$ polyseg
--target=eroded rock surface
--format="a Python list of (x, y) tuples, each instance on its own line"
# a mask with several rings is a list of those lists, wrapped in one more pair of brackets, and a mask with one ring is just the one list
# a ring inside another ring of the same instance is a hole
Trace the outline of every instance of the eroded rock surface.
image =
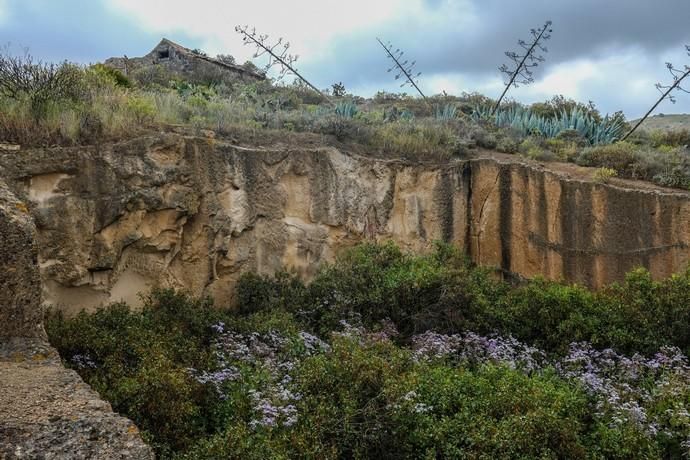
[(12, 194), (4, 182), (0, 181), (0, 459), (153, 459), (152, 451), (142, 440), (132, 422), (114, 413), (109, 405), (85, 384), (76, 373), (63, 367), (56, 352), (48, 345), (42, 323), (41, 291), (35, 228), (26, 205)]
[(416, 164), (358, 156), (330, 148), (279, 147), (270, 149), (242, 147), (218, 140), (170, 134), (158, 134), (114, 145), (36, 150), (0, 154), (0, 162), (15, 191), (28, 199), (38, 229), (39, 255), (45, 300), (71, 313), (120, 299), (138, 305), (138, 292), (154, 286), (185, 288), (198, 295), (211, 295), (219, 305), (232, 303), (234, 284), (244, 270), (270, 274), (285, 267), (309, 279), (323, 262), (331, 260), (339, 250), (365, 239), (392, 239), (411, 249), (424, 249), (435, 240), (451, 241), (465, 250), (475, 261), (524, 278), (541, 274), (553, 279), (563, 278), (595, 287), (618, 279), (635, 266), (644, 265), (658, 278), (686, 268), (690, 257), (690, 193), (647, 187), (604, 185), (497, 155), (440, 164)]
[(142, 440), (136, 427), (131, 421), (114, 413), (110, 405), (84, 383), (76, 372), (64, 368), (55, 354), (48, 356), (35, 354), (28, 358), (15, 356), (12, 360), (0, 360), (0, 459), (153, 459), (152, 451)]
[(40, 276), (37, 266), (38, 254), (36, 242), (36, 231), (27, 205), (15, 197), (10, 191), (4, 181), (0, 178), (0, 344), (15, 340), (36, 339), (40, 341), (46, 339), (42, 324)]

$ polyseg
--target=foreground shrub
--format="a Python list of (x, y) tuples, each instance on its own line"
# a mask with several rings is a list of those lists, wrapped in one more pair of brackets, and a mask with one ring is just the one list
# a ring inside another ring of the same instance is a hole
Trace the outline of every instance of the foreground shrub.
[(209, 301), (192, 299), (183, 294), (166, 291), (154, 291), (146, 300), (141, 312), (133, 312), (125, 304), (114, 304), (91, 315), (82, 312), (77, 317), (68, 320), (59, 314), (49, 315), (46, 325), (53, 344), (72, 367), (76, 368), (90, 385), (118, 411), (134, 419), (154, 446), (162, 452), (183, 449), (206, 430), (205, 414), (200, 410), (210, 392), (191, 377), (186, 368), (209, 359), (210, 327), (218, 313), (211, 310)]
[(70, 319), (52, 313), (47, 322), (48, 334), (68, 366), (75, 368), (117, 410), (135, 420), (162, 458), (456, 458), (680, 458), (690, 453), (690, 363), (690, 271), (656, 282), (643, 270), (632, 271), (624, 282), (594, 293), (582, 288), (538, 279), (514, 288), (471, 266), (457, 250), (441, 244), (430, 254), (413, 257), (391, 244), (363, 244), (345, 253), (307, 285), (284, 273), (274, 278), (245, 275), (238, 285), (239, 311), (212, 309), (210, 303), (167, 290), (153, 291), (138, 313), (121, 304)]

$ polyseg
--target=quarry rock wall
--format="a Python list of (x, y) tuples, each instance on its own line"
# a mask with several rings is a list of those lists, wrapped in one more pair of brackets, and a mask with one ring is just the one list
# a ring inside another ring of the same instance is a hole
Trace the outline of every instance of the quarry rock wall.
[(142, 441), (137, 428), (127, 419), (116, 414), (74, 371), (65, 369), (55, 351), (48, 343), (43, 326), (43, 308), (41, 304), (41, 278), (39, 269), (37, 232), (26, 203), (14, 195), (4, 181), (0, 180), (0, 459), (68, 458), (133, 459), (153, 459), (152, 450)]
[(42, 324), (40, 277), (37, 261), (38, 253), (36, 238), (36, 230), (27, 205), (15, 197), (4, 181), (0, 177), (0, 344), (9, 342), (9, 340), (45, 340), (46, 336)]
[(118, 300), (139, 304), (138, 293), (155, 286), (184, 288), (198, 295), (211, 295), (219, 305), (232, 304), (235, 281), (245, 270), (268, 274), (285, 268), (309, 279), (322, 263), (332, 260), (339, 251), (363, 240), (392, 240), (411, 250), (424, 250), (436, 240), (450, 241), (465, 250), (474, 261), (512, 276), (564, 279), (596, 288), (622, 278), (625, 272), (637, 266), (647, 266), (657, 278), (685, 269), (690, 258), (690, 194), (671, 190), (613, 186), (565, 176), (535, 164), (483, 156), (437, 164), (417, 164), (359, 156), (332, 148), (245, 148), (217, 140), (172, 134), (159, 134), (117, 144), (89, 147), (43, 149), (0, 153), (0, 167), (14, 192), (25, 200), (36, 223), (44, 301), (71, 313)]

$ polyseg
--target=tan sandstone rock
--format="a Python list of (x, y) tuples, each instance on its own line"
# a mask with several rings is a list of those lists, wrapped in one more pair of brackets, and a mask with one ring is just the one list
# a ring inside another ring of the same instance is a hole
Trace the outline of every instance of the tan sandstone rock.
[(46, 301), (72, 313), (121, 299), (137, 306), (139, 292), (155, 286), (184, 288), (197, 295), (212, 295), (219, 305), (232, 304), (235, 280), (246, 270), (269, 274), (285, 268), (307, 278), (342, 249), (365, 239), (392, 239), (408, 249), (427, 249), (435, 239), (452, 242), (467, 252), (474, 261), (510, 276), (561, 278), (595, 287), (621, 279), (625, 272), (639, 265), (649, 268), (657, 278), (685, 269), (690, 259), (690, 193), (619, 181), (612, 185), (594, 183), (584, 173), (560, 172), (504, 155), (481, 152), (475, 159), (422, 164), (366, 157), (327, 147), (280, 146), (272, 149), (237, 146), (221, 140), (175, 134), (156, 134), (110, 146), (25, 150), (22, 154), (0, 155), (0, 165), (15, 191), (27, 200), (38, 229), (39, 257)]
[[(0, 459), (153, 459), (152, 449), (145, 445), (131, 421), (114, 413), (109, 405), (84, 383), (76, 373), (63, 367), (56, 352), (48, 345), (42, 323), (43, 317), (36, 233), (27, 205), (12, 194), (4, 182), (0, 178)], [(42, 193), (48, 194), (51, 187), (41, 183)]]

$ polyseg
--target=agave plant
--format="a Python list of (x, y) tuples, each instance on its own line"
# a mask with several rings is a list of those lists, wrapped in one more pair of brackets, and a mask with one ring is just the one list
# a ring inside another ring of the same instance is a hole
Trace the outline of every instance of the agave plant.
[(415, 116), (414, 113), (409, 110), (405, 109), (399, 114), (399, 119), (403, 121), (410, 121), (414, 120)]
[(453, 104), (447, 104), (435, 107), (434, 115), (437, 120), (446, 121), (451, 120), (456, 118), (457, 111), (457, 107)]
[(568, 113), (564, 111), (559, 117), (554, 120), (554, 123), (558, 125), (558, 133), (567, 130), (575, 130), (583, 137), (588, 140), (590, 144), (594, 145), (611, 143), (619, 139), (623, 133), (625, 126), (623, 120), (619, 117), (609, 117), (608, 115), (602, 120), (596, 120), (582, 109), (576, 108)]
[(491, 106), (479, 106), (474, 109), (472, 117), (475, 121), (484, 120), (489, 120), (499, 127), (509, 127), (525, 136), (534, 135), (550, 138), (558, 136), (561, 132), (573, 130), (578, 133), (592, 145), (613, 143), (620, 138), (626, 126), (620, 117), (611, 117), (607, 116), (602, 120), (597, 120), (578, 107), (568, 113), (564, 111), (555, 118), (546, 118), (535, 114), (529, 109), (519, 105), (514, 105), (491, 114)]
[(338, 102), (335, 106), (334, 110), (336, 115), (343, 118), (350, 119), (354, 118), (357, 115), (358, 111), (356, 104), (350, 101), (346, 101), (342, 102)]

